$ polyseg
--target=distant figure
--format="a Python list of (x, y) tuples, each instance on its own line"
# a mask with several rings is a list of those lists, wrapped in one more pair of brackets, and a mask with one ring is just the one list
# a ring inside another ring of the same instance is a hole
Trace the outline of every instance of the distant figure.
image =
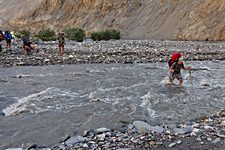
[(1, 29), (0, 31), (0, 53), (2, 50), (2, 42), (5, 38), (5, 36), (2, 31)]
[(183, 62), (179, 60), (181, 56), (181, 54), (179, 53), (174, 53), (168, 63), (169, 65), (170, 76), (169, 79), (170, 84), (172, 84), (173, 80), (177, 78), (179, 81), (179, 85), (182, 86), (183, 80), (183, 78), (181, 74), (181, 69), (186, 70), (191, 70), (191, 68), (189, 67), (184, 67), (184, 66)]
[(22, 39), (23, 43), (23, 48), (28, 55), (30, 54), (33, 49), (32, 45), (31, 47), (32, 42), (31, 44), (30, 39), (28, 35), (24, 35)]
[(58, 35), (58, 39), (57, 37), (58, 42), (59, 54), (62, 55), (64, 54), (64, 48), (65, 40), (65, 36), (63, 32), (60, 32)]
[(11, 48), (11, 44), (13, 37), (11, 33), (9, 33), (11, 32), (7, 30), (6, 32), (5, 30), (5, 35), (6, 45), (6, 49), (10, 49)]

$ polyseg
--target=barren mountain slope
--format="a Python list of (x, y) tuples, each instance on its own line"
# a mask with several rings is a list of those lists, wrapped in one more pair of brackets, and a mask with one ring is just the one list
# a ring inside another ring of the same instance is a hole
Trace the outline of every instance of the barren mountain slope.
[(68, 27), (79, 27), (83, 28), (87, 31), (91, 31), (110, 28), (115, 28), (120, 30), (124, 38), (141, 39), (171, 39), (194, 40), (203, 40), (207, 39), (212, 40), (225, 40), (225, 0), (118, 0), (40, 0), (0, 0), (0, 26), (5, 27), (7, 23), (11, 27), (29, 28), (27, 29), (35, 30), (46, 27), (57, 29), (62, 29)]

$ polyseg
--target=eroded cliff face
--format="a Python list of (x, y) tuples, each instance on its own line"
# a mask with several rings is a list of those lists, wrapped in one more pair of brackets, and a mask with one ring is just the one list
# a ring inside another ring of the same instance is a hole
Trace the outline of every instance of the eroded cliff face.
[(190, 40), (225, 40), (225, 0), (144, 0), (64, 0), (0, 0), (0, 25), (4, 27), (8, 24), (12, 28), (27, 28), (31, 30), (36, 30), (47, 27), (57, 30), (70, 27), (79, 27), (83, 28), (87, 31), (92, 31), (104, 29), (113, 28), (120, 30), (124, 38), (139, 39), (167, 39)]

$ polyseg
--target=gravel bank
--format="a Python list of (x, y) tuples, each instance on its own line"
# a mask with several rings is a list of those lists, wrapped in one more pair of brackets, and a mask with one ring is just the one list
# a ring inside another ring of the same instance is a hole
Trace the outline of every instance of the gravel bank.
[(150, 41), (128, 40), (120, 40), (118, 41), (106, 41), (96, 42), (86, 41), (82, 43), (67, 41), (65, 48), (65, 52), (64, 56), (58, 56), (57, 42), (39, 42), (35, 51), (31, 54), (27, 55), (22, 51), (21, 44), (17, 42), (13, 45), (11, 50), (2, 50), (0, 58), (0, 66), (15, 66), (34, 65), (32, 66), (41, 65), (69, 64), (94, 63), (140, 63), (159, 62), (163, 62), (168, 61), (169, 57), (174, 51), (178, 51), (182, 52), (185, 60), (190, 61), (213, 60), (225, 60), (225, 43), (221, 42), (187, 42), (179, 41), (181, 42), (173, 41)]

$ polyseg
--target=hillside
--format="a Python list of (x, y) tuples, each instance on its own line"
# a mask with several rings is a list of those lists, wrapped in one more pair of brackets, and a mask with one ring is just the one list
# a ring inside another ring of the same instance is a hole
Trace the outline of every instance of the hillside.
[(5, 28), (9, 27), (12, 28), (26, 28), (30, 30), (35, 30), (48, 27), (58, 30), (68, 27), (79, 27), (83, 28), (87, 31), (92, 31), (110, 28), (115, 28), (121, 31), (123, 38), (136, 39), (159, 39), (182, 40), (225, 40), (225, 0), (152, 0), (72, 0), (4, 0), (0, 0), (0, 27)]

